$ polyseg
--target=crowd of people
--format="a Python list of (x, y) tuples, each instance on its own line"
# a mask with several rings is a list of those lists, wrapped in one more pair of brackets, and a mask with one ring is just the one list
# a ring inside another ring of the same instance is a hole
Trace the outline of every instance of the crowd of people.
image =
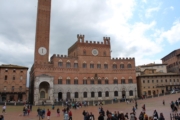
[[(98, 116), (97, 120), (165, 120), (163, 113), (158, 114), (158, 110), (154, 110), (153, 114), (150, 116), (149, 117), (147, 113), (146, 115), (146, 105), (144, 104), (141, 106), (143, 107), (138, 109), (142, 109), (139, 115), (137, 115), (136, 111), (138, 108), (138, 104), (136, 100), (135, 100), (127, 102), (127, 104), (133, 105), (131, 103), (135, 104), (134, 105), (132, 108), (132, 112), (128, 113), (124, 113), (121, 111), (116, 111), (106, 110), (106, 112), (103, 108), (103, 103), (104, 102), (100, 101), (95, 104), (95, 106), (99, 106), (98, 109), (99, 116)], [(59, 117), (62, 115), (60, 114), (62, 111), (63, 119), (66, 120), (72, 120), (73, 118), (71, 109), (77, 109), (77, 110), (83, 107), (85, 108), (86, 107), (89, 105), (87, 101), (80, 102), (70, 101), (65, 101), (63, 105), (64, 107), (61, 111), (59, 107), (56, 108), (56, 110), (54, 105), (52, 105), (52, 112), (55, 110), (57, 114), (57, 117)], [(47, 120), (50, 120), (51, 113), (50, 109), (44, 109), (38, 108), (37, 111), (37, 116), (43, 119), (47, 118)], [(93, 113), (83, 110), (82, 114), (83, 118), (83, 120), (94, 120), (96, 119)], [(172, 112), (177, 112), (179, 107), (180, 101), (180, 97), (179, 99), (175, 101), (176, 102), (171, 101), (170, 105)], [(28, 116), (32, 110), (32, 105), (28, 104), (25, 104), (23, 108), (23, 116)], [(2, 108), (2, 113), (6, 113), (6, 106), (5, 104)], [(4, 116), (2, 115), (0, 115), (0, 120), (4, 120)], [(180, 120), (180, 116), (176, 116), (176, 120)], [(165, 101), (163, 99), (163, 105), (165, 105)]]
[(29, 112), (32, 111), (32, 105), (30, 104), (25, 104), (23, 108), (23, 116), (27, 116), (31, 113)]

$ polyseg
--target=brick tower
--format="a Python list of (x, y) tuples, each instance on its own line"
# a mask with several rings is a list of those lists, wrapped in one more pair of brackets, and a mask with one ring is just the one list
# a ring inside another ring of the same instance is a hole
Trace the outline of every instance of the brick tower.
[(51, 0), (38, 0), (37, 16), (36, 29), (35, 45), (34, 62), (48, 62), (49, 56), (49, 46), (50, 30), (50, 21), (51, 5)]

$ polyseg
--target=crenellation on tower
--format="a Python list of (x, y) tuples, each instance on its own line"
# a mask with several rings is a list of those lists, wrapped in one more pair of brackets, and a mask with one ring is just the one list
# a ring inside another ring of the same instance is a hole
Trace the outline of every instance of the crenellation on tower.
[(105, 44), (107, 45), (110, 44), (110, 37), (103, 37), (104, 43)]
[(77, 38), (79, 43), (84, 43), (84, 41), (85, 35), (77, 34)]

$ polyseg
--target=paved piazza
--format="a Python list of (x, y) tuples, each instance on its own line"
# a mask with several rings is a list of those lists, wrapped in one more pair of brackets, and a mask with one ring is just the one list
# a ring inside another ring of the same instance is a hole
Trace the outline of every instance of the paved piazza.
[[(177, 94), (170, 95), (159, 97), (142, 100), (138, 100), (138, 105), (137, 116), (138, 116), (142, 109), (142, 105), (145, 104), (146, 106), (146, 112), (149, 116), (152, 115), (154, 110), (156, 109), (158, 111), (158, 115), (161, 112), (163, 112), (164, 116), (165, 116), (166, 120), (170, 120), (170, 114), (171, 112), (170, 107), (170, 103), (173, 99), (174, 102), (178, 97), (179, 99), (180, 95), (179, 93)], [(7, 112), (8, 113), (4, 114), (5, 118), (5, 120), (39, 120), (37, 116), (36, 116), (37, 114), (36, 109), (37, 111), (37, 106), (33, 106), (33, 110), (30, 114), (29, 116), (19, 116), (19, 115), (23, 109), (23, 107), (21, 106), (7, 106)], [(125, 103), (117, 103), (113, 104), (105, 105), (103, 107), (106, 112), (107, 109), (113, 112), (114, 111), (123, 111), (124, 113), (128, 112), (129, 114), (132, 110), (132, 106), (133, 108), (134, 103), (127, 104)], [(83, 120), (82, 111), (85, 110), (94, 114), (96, 119), (97, 120), (98, 114), (98, 107), (96, 106), (90, 106), (88, 107), (84, 107), (77, 110), (72, 109), (73, 119), (74, 120)], [(51, 116), (51, 120), (62, 120), (62, 106), (58, 106), (59, 107), (61, 112), (61, 116), (60, 117), (56, 117), (56, 111), (57, 105), (55, 108), (55, 110), (51, 110)], [(164, 99), (165, 101), (165, 106), (162, 105), (162, 100)], [(44, 106), (46, 107), (45, 108), (49, 108), (51, 109), (51, 106)], [(44, 108), (44, 107), (40, 107), (43, 108)]]

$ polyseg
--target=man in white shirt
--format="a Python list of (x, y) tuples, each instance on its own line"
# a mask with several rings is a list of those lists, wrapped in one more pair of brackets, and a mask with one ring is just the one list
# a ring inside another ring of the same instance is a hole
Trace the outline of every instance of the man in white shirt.
[(5, 104), (2, 108), (2, 113), (5, 113), (6, 108)]

